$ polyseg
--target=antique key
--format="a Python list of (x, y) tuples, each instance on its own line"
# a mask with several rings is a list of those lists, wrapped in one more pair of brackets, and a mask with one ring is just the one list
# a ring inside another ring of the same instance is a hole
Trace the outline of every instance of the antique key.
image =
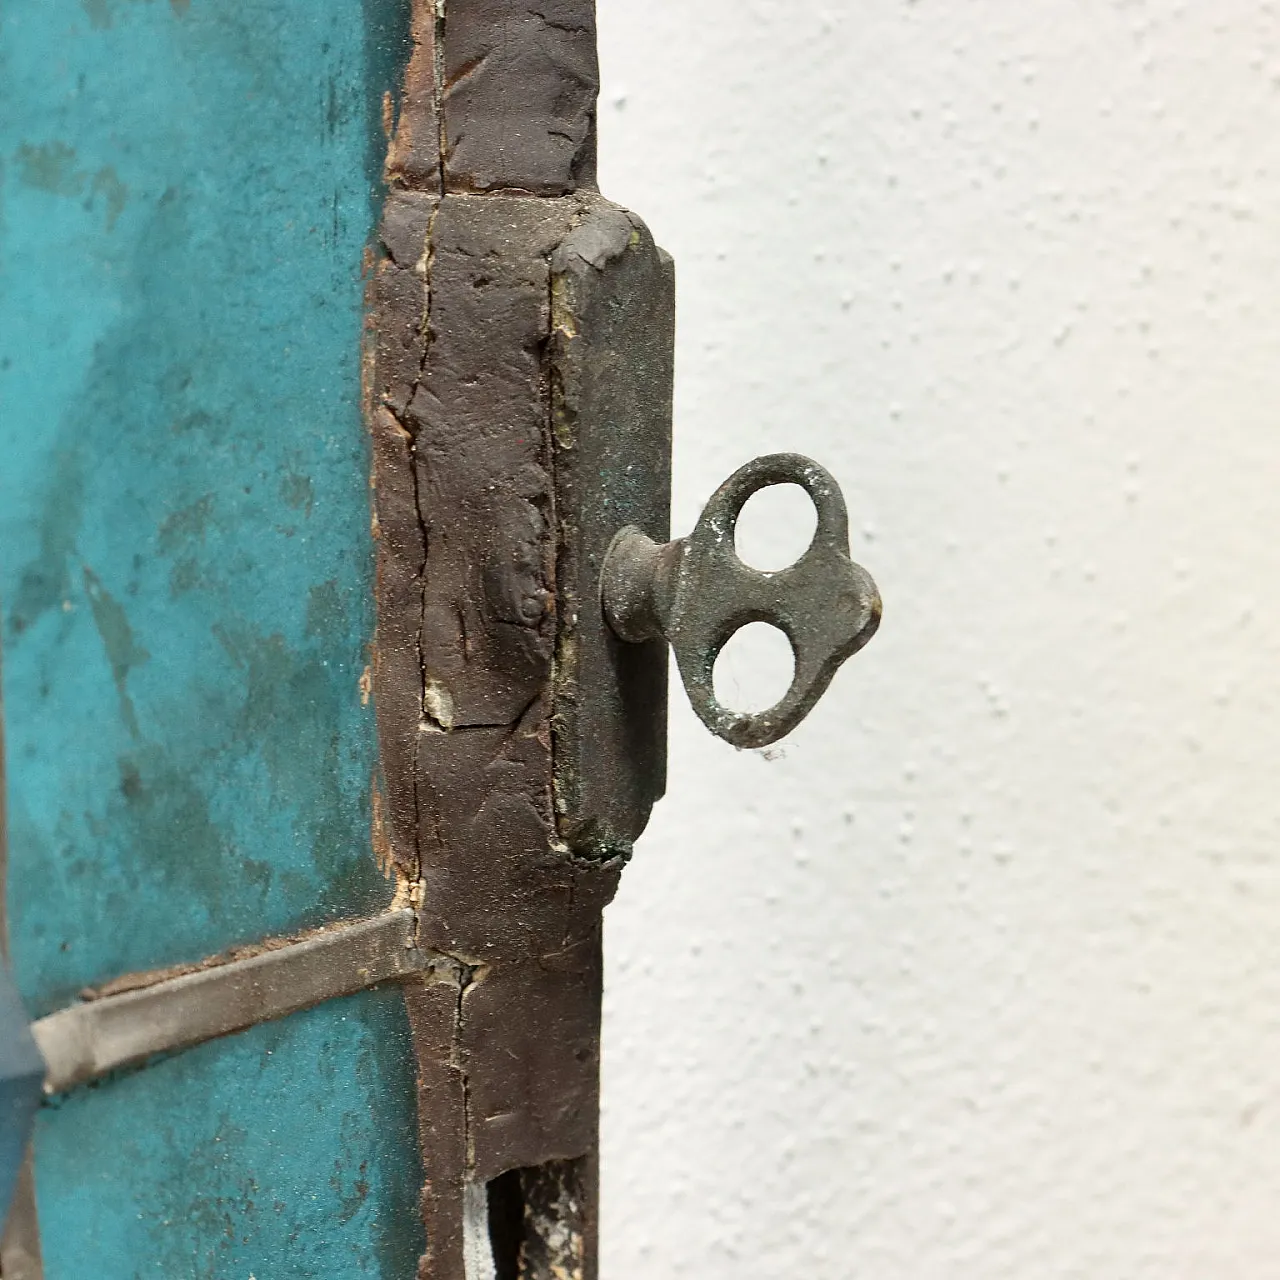
[[(810, 711), (840, 665), (869, 641), (879, 623), (882, 603), (870, 575), (850, 560), (846, 503), (827, 470), (796, 454), (773, 454), (745, 464), (718, 489), (688, 537), (669, 541), (675, 288), (672, 263), (635, 216), (602, 201), (552, 256), (552, 421), (555, 465), (557, 633), (552, 726), (557, 833), (578, 856), (602, 860), (627, 855), (665, 789), (667, 648), (670, 643), (694, 709), (710, 730), (737, 747), (762, 747), (789, 733)], [(714, 694), (713, 672), (718, 655), (737, 630), (757, 620), (784, 631), (796, 658), (791, 688), (776, 706), (754, 715), (724, 708)], [(794, 565), (777, 573), (761, 573), (742, 563), (733, 546), (739, 512), (756, 491), (777, 484), (801, 485), (816, 506), (817, 528), (810, 546)]]
[[(881, 620), (881, 600), (871, 576), (849, 557), (847, 509), (837, 484), (825, 469), (801, 455), (783, 453), (759, 457), (739, 469), (715, 492), (690, 536), (661, 545), (632, 525), (618, 532), (607, 554), (602, 575), (602, 604), (610, 626), (621, 639), (636, 643), (661, 637), (670, 642), (694, 710), (711, 731), (739, 748), (766, 747), (791, 732), (813, 708), (841, 664), (871, 640)], [(714, 694), (713, 669), (721, 650), (740, 628), (752, 622), (767, 622), (785, 633), (795, 654), (795, 672), (789, 691), (775, 706), (755, 714), (741, 714), (723, 706)], [(819, 517), (811, 545), (793, 566), (771, 574), (745, 565), (735, 551), (735, 524), (747, 500), (760, 489), (788, 482), (802, 486), (813, 500)]]

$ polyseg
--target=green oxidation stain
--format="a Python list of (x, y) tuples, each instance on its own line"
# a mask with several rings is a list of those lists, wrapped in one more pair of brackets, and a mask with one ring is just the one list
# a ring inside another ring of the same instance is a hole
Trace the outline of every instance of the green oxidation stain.
[(330, 633), (335, 625), (343, 615), (343, 604), (338, 583), (334, 578), (309, 588), (306, 621), (306, 633), (310, 636), (323, 636)]
[(85, 589), (93, 620), (103, 644), (119, 700), (122, 718), (132, 736), (138, 737), (137, 717), (127, 687), (129, 673), (136, 666), (148, 660), (150, 656), (147, 650), (138, 644), (123, 608), (102, 585), (91, 569), (86, 566), (83, 571)]
[(91, 174), (77, 167), (77, 156), (73, 148), (61, 141), (54, 141), (36, 146), (24, 144), (17, 149), (16, 158), (19, 180), (33, 189), (68, 198), (87, 196), (84, 208), (91, 209), (100, 202), (105, 211), (106, 229), (112, 231), (128, 200), (128, 190), (112, 165), (103, 166)]
[(314, 491), (310, 476), (291, 472), (280, 480), (280, 498), (285, 505), (294, 510), (302, 510), (309, 516), (314, 499)]
[(86, 176), (76, 167), (76, 153), (71, 147), (59, 140), (41, 146), (21, 145), (17, 153), (19, 179), (28, 186), (57, 195), (71, 197), (81, 194)]
[[(226, 1277), (369, 1277), (398, 1280), (414, 1275), (423, 1244), (417, 1202), (423, 1175), (412, 1140), (415, 1082), (403, 998), (394, 987), (350, 997), (173, 1057), (56, 1101), (44, 1110), (39, 1122), (37, 1188), (42, 1219), (55, 1212), (66, 1231), (45, 1231), (45, 1269), (49, 1277), (97, 1276), (100, 1258), (129, 1260), (109, 1276), (222, 1280)], [(73, 1184), (80, 1194), (63, 1201), (60, 1189)]]
[[(344, 903), (362, 901), (361, 883), (368, 878), (367, 829), (354, 832), (341, 799), (345, 750), (340, 731), (343, 704), (359, 697), (358, 688), (336, 687), (327, 655), (329, 643), (350, 616), (350, 602), (339, 602), (332, 580), (307, 591), (306, 629), (315, 640), (309, 651), (299, 654), (279, 634), (263, 636), (244, 628), (216, 626), (216, 634), (230, 660), (242, 674), (244, 695), (235, 723), (241, 740), (255, 742), (271, 793), (291, 797), (304, 808), (306, 844), (320, 884), (324, 886), (322, 903), (332, 914), (340, 914)], [(329, 594), (335, 603), (324, 630), (312, 631), (313, 601)]]
[[(81, 0), (81, 5), (93, 28), (104, 31), (112, 26), (116, 11), (120, 6), (118, 0), (114, 3), (110, 0)], [(170, 10), (177, 16), (185, 15), (191, 7), (191, 0), (168, 0)], [(126, 0), (130, 4), (153, 3), (155, 0)]]
[(162, 749), (150, 745), (120, 757), (118, 793), (107, 803), (106, 816), (95, 823), (104, 839), (116, 832), (126, 840), (138, 872), (177, 901), (202, 901), (216, 914), (223, 903), (224, 865), (231, 851), (228, 836), (214, 823), (202, 778), (172, 762)]
[(16, 578), (7, 583), (10, 608), (7, 620), (10, 632), (18, 635), (48, 612), (57, 610), (70, 602), (71, 574), (85, 493), (83, 461), (69, 445), (61, 445), (48, 455), (42, 468), (42, 490), (27, 530), (27, 541), (35, 543), (34, 554), (30, 562), (17, 571)]
[(94, 199), (101, 197), (105, 206), (107, 231), (112, 231), (128, 200), (128, 189), (120, 180), (112, 167), (108, 166), (97, 171), (94, 175), (90, 187), (91, 195)]
[(158, 529), (157, 547), (162, 553), (170, 554), (180, 549), (185, 550), (192, 544), (203, 543), (214, 507), (215, 495), (208, 494), (174, 511), (161, 522)]

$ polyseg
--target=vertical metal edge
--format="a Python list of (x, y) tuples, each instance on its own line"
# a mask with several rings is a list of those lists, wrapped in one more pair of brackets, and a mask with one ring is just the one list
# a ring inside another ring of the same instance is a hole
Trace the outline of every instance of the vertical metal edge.
[[(375, 440), (375, 496), (380, 564), (373, 682), (386, 791), (386, 851), (417, 914), (418, 943), (449, 953), (463, 965), (456, 983), (406, 982), (419, 1082), (419, 1130), (425, 1177), (421, 1206), (428, 1237), (419, 1280), (475, 1280), (465, 1254), (480, 1191), (512, 1169), (594, 1156), (598, 1119), (600, 912), (616, 888), (620, 860), (583, 860), (561, 840), (555, 821), (551, 715), (559, 585), (551, 435), (550, 258), (594, 204), (595, 32), (593, 0), (565, 0), (552, 15), (512, 0), (413, 0), (415, 44), (388, 166), (389, 189), (371, 311), (370, 418)], [(594, 1263), (564, 1271), (575, 1280), (590, 1280)], [(584, 1208), (593, 1233), (595, 1201)]]
[(594, 860), (628, 855), (665, 788), (668, 650), (663, 642), (623, 643), (609, 630), (600, 605), (600, 573), (609, 544), (620, 528), (633, 524), (660, 543), (669, 537), (674, 339), (674, 272), (671, 258), (657, 247), (641, 219), (601, 199), (559, 249), (552, 260), (552, 426), (559, 545), (557, 563), (558, 622), (553, 741), (558, 831), (576, 855)]
[(5, 1280), (43, 1280), (43, 1271), (34, 1178), (34, 1154), (29, 1151), (20, 1174), (9, 1215), (0, 1244), (0, 1276)]
[[(0, 1239), (0, 1276), (5, 1280), (42, 1280), (43, 1272), (34, 1178), (34, 1151), (32, 1147), (28, 1152), (22, 1168)], [(7, 896), (7, 816), (3, 684), (2, 679), (3, 657), (0, 653), (0, 962), (8, 961)]]
[(7, 779), (5, 763), (5, 753), (3, 671), (3, 652), (0, 648), (0, 961), (7, 962), (9, 957), (7, 911)]

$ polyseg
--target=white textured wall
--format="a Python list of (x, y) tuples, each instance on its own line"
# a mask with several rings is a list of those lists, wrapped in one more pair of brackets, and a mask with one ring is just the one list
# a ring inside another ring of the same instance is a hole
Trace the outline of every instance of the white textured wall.
[(838, 474), (854, 512), (855, 551), (881, 582), (886, 623), (777, 760), (737, 753), (706, 736), (676, 695), (669, 794), (609, 910), (605, 1140), (605, 1280), (1044, 1280), (1262, 1280), (1280, 1276), (1280, 47), (1277, 5), (1244, 0), (602, 0), (602, 179), (608, 194), (640, 211), (680, 264), (676, 523), (683, 532), (714, 485), (749, 455), (784, 447), (812, 453)]

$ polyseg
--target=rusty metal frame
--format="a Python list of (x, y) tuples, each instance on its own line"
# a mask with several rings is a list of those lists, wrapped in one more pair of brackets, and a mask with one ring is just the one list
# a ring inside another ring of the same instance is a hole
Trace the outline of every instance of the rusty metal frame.
[[(370, 257), (364, 408), (373, 443), (377, 617), (372, 666), (381, 765), (372, 844), (397, 881), (393, 911), (168, 972), (128, 976), (35, 1024), (53, 1092), (385, 982), (403, 989), (416, 1059), (426, 1247), (417, 1279), (596, 1280), (602, 911), (665, 783), (667, 641), (705, 724), (736, 746), (763, 746), (804, 718), (840, 663), (867, 642), (879, 621), (880, 599), (868, 575), (849, 560), (844, 500), (824, 469), (792, 454), (757, 460), (726, 481), (689, 537), (669, 543), (674, 268), (636, 216), (605, 201), (595, 188), (595, 0), (411, 0), (413, 48), (399, 93), (387, 98), (386, 196), (378, 243)], [(771, 712), (738, 717), (715, 702), (711, 667), (734, 629), (764, 619), (788, 632), (798, 663), (792, 692)], [(755, 488), (799, 482), (819, 507), (819, 535), (794, 568), (767, 576), (742, 566), (731, 546), (738, 512)], [(29, 1175), (0, 1262), (4, 1276), (40, 1277)]]

